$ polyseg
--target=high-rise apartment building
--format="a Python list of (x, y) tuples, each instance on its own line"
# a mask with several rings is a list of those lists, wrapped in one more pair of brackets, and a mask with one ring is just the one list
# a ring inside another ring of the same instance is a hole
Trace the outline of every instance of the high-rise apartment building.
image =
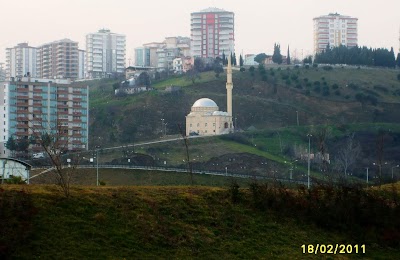
[(15, 77), (22, 77), (28, 73), (33, 77), (37, 76), (36, 75), (36, 48), (28, 45), (28, 43), (18, 43), (16, 47), (10, 48), (6, 48), (6, 78)]
[(40, 78), (52, 79), (56, 78), (73, 79), (77, 79), (78, 77), (79, 60), (78, 57), (78, 43), (67, 39), (56, 41), (49, 43), (43, 45), (37, 48), (37, 77)]
[(5, 81), (6, 77), (6, 73), (4, 68), (3, 67), (4, 63), (0, 63), (0, 81)]
[(85, 77), (85, 60), (86, 52), (83, 50), (79, 49), (78, 52), (78, 78), (80, 79), (84, 79)]
[[(11, 136), (16, 140), (25, 139), (29, 140), (33, 136), (39, 137), (43, 132), (52, 133), (57, 129), (59, 133), (59, 147), (65, 150), (73, 151), (84, 150), (88, 148), (88, 124), (89, 120), (88, 107), (89, 100), (88, 91), (88, 87), (76, 86), (71, 84), (69, 79), (43, 79), (27, 77), (23, 77), (19, 80), (12, 80), (4, 82), (0, 82), (2, 89), (0, 92), (0, 105), (3, 114), (0, 135), (0, 150), (1, 156), (10, 156), (10, 151), (4, 146)], [(42, 151), (43, 148), (38, 144), (30, 144), (29, 151), (34, 152)]]
[(126, 39), (125, 35), (113, 33), (109, 30), (105, 29), (101, 29), (96, 33), (91, 33), (86, 36), (86, 62), (87, 78), (105, 78), (110, 77), (114, 74), (121, 74), (125, 72), (126, 44)]
[(358, 42), (358, 38), (357, 25), (358, 18), (348, 16), (344, 16), (337, 13), (331, 13), (331, 14), (318, 17), (313, 19), (314, 23), (314, 53), (318, 53), (326, 49), (328, 43), (330, 47), (336, 47), (342, 45), (349, 47), (357, 46)]
[(137, 47), (139, 48), (135, 48), (135, 65), (138, 66), (149, 67), (150, 65), (150, 48), (142, 47)]
[(216, 8), (210, 8), (197, 12), (191, 13), (191, 53), (193, 57), (221, 57), (224, 52), (226, 55), (234, 52), (235, 35), (234, 34), (234, 14), (235, 13)]

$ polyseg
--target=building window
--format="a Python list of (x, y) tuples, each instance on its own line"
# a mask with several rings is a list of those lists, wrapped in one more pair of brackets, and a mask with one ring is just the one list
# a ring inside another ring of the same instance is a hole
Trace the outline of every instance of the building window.
[(197, 127), (201, 126), (199, 125), (201, 124), (197, 123)]
[(190, 124), (190, 127), (192, 127), (192, 124)]
[(207, 127), (207, 123), (205, 123), (205, 127)]

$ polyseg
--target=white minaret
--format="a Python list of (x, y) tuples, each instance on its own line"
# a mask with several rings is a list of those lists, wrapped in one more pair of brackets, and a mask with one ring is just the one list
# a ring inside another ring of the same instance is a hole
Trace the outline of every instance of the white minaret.
[(227, 74), (227, 80), (226, 84), (227, 94), (227, 111), (230, 117), (231, 115), (232, 117), (232, 91), (233, 87), (232, 76), (231, 55), (228, 55), (228, 59)]

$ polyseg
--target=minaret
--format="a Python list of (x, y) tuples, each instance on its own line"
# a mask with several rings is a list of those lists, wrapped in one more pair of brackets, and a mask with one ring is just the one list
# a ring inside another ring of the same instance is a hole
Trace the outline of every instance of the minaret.
[(230, 115), (228, 116), (232, 116), (232, 91), (233, 87), (232, 76), (231, 55), (228, 55), (228, 59), (227, 74), (227, 80), (226, 84), (227, 94), (227, 113)]

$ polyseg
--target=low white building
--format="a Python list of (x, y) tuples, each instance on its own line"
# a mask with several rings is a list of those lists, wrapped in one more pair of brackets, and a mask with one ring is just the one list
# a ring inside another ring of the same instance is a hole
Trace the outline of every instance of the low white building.
[(13, 177), (21, 177), (22, 180), (27, 181), (29, 182), (31, 165), (19, 160), (11, 158), (0, 158), (0, 179), (5, 180), (9, 179)]

